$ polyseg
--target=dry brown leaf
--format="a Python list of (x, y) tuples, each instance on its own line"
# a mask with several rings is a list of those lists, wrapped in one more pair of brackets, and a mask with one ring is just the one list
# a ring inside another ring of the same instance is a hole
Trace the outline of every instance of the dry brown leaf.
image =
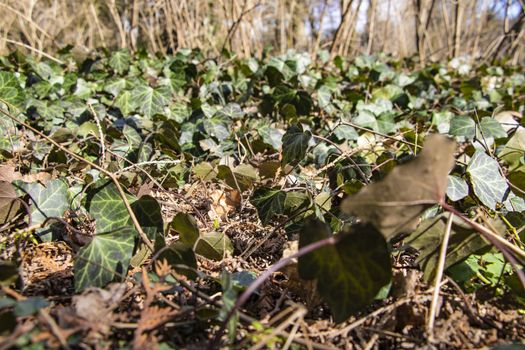
[(13, 218), (19, 210), (20, 206), (15, 189), (9, 182), (4, 181), (0, 181), (0, 224), (4, 224)]
[(230, 189), (222, 190), (218, 189), (218, 190), (213, 191), (210, 195), (212, 201), (210, 213), (209, 214), (212, 219), (218, 218), (222, 220), (226, 220), (229, 213), (235, 210), (240, 207), (241, 203), (241, 196), (239, 191), (235, 189)]
[(15, 167), (10, 165), (4, 164), (5, 165), (0, 165), (0, 181), (3, 181), (11, 183), (12, 181), (16, 179), (15, 174)]
[(358, 193), (344, 200), (342, 207), (343, 211), (357, 216), (362, 220), (373, 224), (388, 239), (393, 238), (397, 233), (412, 231), (416, 227), (419, 216), (424, 210), (437, 203), (444, 197), (447, 184), (447, 176), (454, 164), (454, 159), (453, 155), (456, 145), (454, 141), (444, 136), (435, 134), (428, 136), (423, 150), (413, 161), (395, 168), (382, 180), (366, 187)]

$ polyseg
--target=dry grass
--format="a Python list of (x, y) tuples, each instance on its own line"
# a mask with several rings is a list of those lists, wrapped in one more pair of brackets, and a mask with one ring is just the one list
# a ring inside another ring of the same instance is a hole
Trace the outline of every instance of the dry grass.
[(51, 54), (68, 44), (87, 52), (97, 48), (145, 48), (152, 52), (167, 52), (182, 48), (199, 48), (211, 56), (218, 55), (224, 47), (240, 56), (262, 55), (266, 48), (271, 47), (273, 53), (282, 53), (291, 48), (310, 52), (314, 57), (320, 49), (328, 49), (332, 55), (353, 55), (383, 51), (399, 57), (418, 55), (421, 61), (434, 60), (464, 55), (488, 59), (507, 56), (515, 63), (525, 63), (525, 7), (522, 0), (269, 0), (72, 0), (0, 0), (0, 54), (4, 54), (16, 48), (29, 49), (40, 55), (44, 52)]

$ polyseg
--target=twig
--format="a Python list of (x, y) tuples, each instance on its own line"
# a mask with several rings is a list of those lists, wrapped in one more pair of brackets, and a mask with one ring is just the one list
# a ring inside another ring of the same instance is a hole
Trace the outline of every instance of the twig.
[(47, 310), (41, 309), (40, 308), (39, 313), (42, 317), (48, 324), (51, 330), (51, 331), (59, 341), (62, 348), (69, 350), (70, 348), (68, 344), (66, 339), (62, 333), (59, 327), (55, 321), (49, 314)]
[(234, 305), (229, 311), (222, 323), (220, 328), (216, 334), (213, 341), (209, 344), (219, 344), (227, 324), (236, 312), (239, 309), (244, 305), (252, 294), (275, 272), (287, 265), (292, 260), (312, 252), (322, 247), (330, 245), (335, 245), (348, 234), (341, 233), (318, 241), (301, 248), (294, 254), (280, 260), (275, 264), (271, 266), (266, 270), (254, 281), (247, 288), (239, 297)]
[(454, 213), (449, 213), (447, 224), (441, 247), (438, 263), (436, 269), (436, 273), (434, 285), (435, 287), (433, 292), (427, 326), (427, 332), (429, 333), (430, 339), (433, 339), (433, 331), (434, 323), (438, 305), (438, 301), (440, 290), (440, 285), (443, 274), (444, 269), (449, 238), (450, 238), (452, 224), (454, 216)]
[(140, 170), (144, 170), (139, 168), (145, 165), (154, 165), (173, 164), (178, 164), (182, 162), (179, 160), (159, 160), (157, 161), (146, 161), (137, 163), (133, 163), (130, 165), (124, 168), (120, 169), (115, 172), (115, 174), (119, 174), (130, 170), (136, 167), (140, 169)]
[(224, 50), (231, 37), (242, 20), (244, 16), (245, 15), (257, 8), (257, 7), (261, 5), (261, 1), (260, 1), (255, 4), (255, 5), (248, 9), (247, 9), (241, 13), (237, 19), (228, 30), (226, 37), (221, 48), (221, 52)]
[[(32, 126), (20, 120), (3, 109), (0, 108), (0, 113), (4, 115), (10, 119), (35, 133), (74, 158), (89, 165), (98, 170), (110, 178), (115, 185), (129, 214), (134, 226), (143, 242), (144, 242), (150, 251), (154, 252), (154, 246), (142, 229), (140, 224), (132, 209), (130, 204), (126, 197), (126, 194), (118, 180), (117, 175), (82, 157), (71, 151)], [(10, 107), (11, 104), (1, 98), (0, 101)]]
[(456, 215), (477, 231), (499, 250), (500, 250), (506, 259), (511, 265), (516, 273), (522, 284), (525, 288), (525, 273), (518, 267), (519, 263), (516, 258), (512, 253), (516, 254), (520, 258), (525, 258), (525, 252), (520, 249), (483, 226), (469, 219), (453, 207), (448, 204), (442, 199), (439, 203), (444, 209)]
[[(347, 160), (352, 163), (354, 167), (355, 167), (365, 183), (369, 185), (369, 179), (368, 181), (367, 177), (363, 171), (355, 161), (349, 156), (350, 157), (346, 157)], [(323, 141), (330, 144), (336, 148), (339, 151), (340, 155), (344, 155), (345, 153), (336, 143), (324, 137), (317, 135), (311, 135), (315, 138)]]
[[(62, 65), (66, 63), (38, 49), (24, 43), (6, 38), (4, 38), (5, 41), (12, 44), (24, 47), (32, 51), (36, 52), (49, 59), (57, 63)], [(5, 103), (4, 101), (1, 102)]]
[(371, 129), (359, 126), (353, 123), (345, 121), (343, 121), (340, 123), (351, 126), (357, 129), (368, 132), (396, 141), (412, 146), (416, 148), (423, 148), (422, 146), (403, 139), (399, 139), (393, 136), (388, 135), (380, 132), (375, 131)]

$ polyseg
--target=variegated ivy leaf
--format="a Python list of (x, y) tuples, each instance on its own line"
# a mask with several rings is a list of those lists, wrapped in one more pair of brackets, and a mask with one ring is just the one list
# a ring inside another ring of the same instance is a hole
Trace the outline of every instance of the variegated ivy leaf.
[(475, 194), (484, 205), (493, 210), (495, 210), (498, 203), (502, 203), (505, 199), (508, 193), (509, 188), (505, 179), (500, 172), (499, 166), (497, 161), (489, 156), (483, 150), (477, 150), (469, 162), (467, 169), (473, 188)]
[(467, 196), (469, 190), (467, 182), (461, 178), (453, 175), (448, 175), (448, 183), (446, 193), (449, 198), (453, 201), (457, 201)]

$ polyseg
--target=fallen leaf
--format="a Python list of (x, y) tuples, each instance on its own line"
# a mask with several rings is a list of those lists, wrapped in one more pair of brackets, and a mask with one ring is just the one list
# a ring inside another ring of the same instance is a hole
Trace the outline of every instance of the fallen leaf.
[(455, 142), (447, 137), (435, 134), (428, 136), (424, 149), (413, 161), (396, 167), (382, 180), (366, 187), (358, 193), (344, 200), (342, 207), (343, 211), (358, 216), (361, 220), (371, 223), (379, 229), (387, 239), (391, 239), (397, 234), (414, 230), (417, 224), (418, 218), (423, 211), (444, 198), (448, 180), (447, 176), (454, 163), (453, 153), (455, 148)]
[(4, 181), (0, 181), (0, 224), (4, 224), (13, 218), (19, 210), (20, 206), (15, 189), (9, 182)]
[(222, 220), (226, 220), (230, 212), (235, 211), (240, 205), (241, 199), (240, 192), (235, 189), (230, 189), (222, 190), (218, 189), (218, 190), (213, 191), (210, 195), (212, 201), (209, 216), (213, 219), (217, 217)]

